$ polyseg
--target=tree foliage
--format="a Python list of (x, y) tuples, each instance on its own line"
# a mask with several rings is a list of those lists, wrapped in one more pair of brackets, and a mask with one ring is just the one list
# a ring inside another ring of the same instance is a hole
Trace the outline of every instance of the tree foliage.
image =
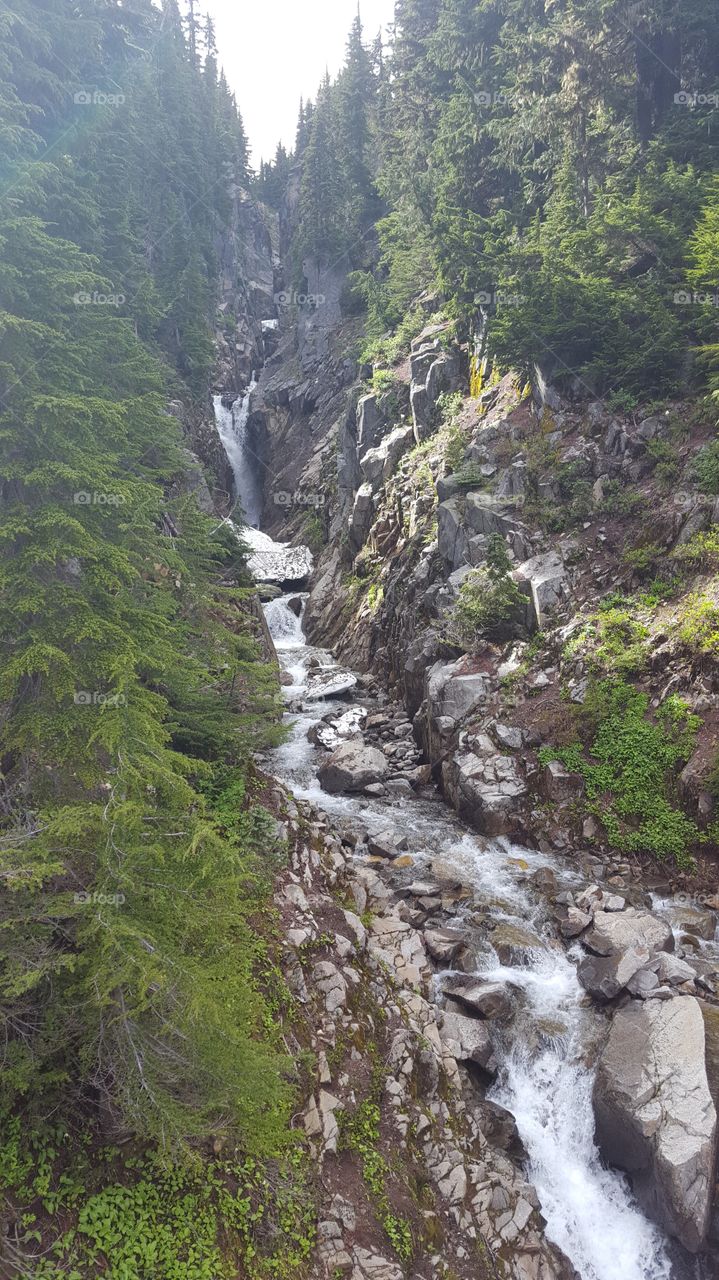
[(0, 200), (0, 440), (0, 644), (0, 824), (0, 1004), (4, 1030), (0, 1077), (0, 1109), (91, 1108), (107, 1126), (177, 1144), (209, 1132), (236, 1131), (247, 1148), (266, 1151), (282, 1141), (288, 1091), (257, 974), (267, 961), (254, 920), (266, 902), (274, 825), (252, 796), (250, 750), (270, 734), (276, 713), (274, 683), (263, 663), (245, 600), (249, 587), (239, 544), (200, 513), (189, 493), (179, 424), (165, 410), (168, 394), (207, 395), (217, 243), (230, 221), (234, 186), (246, 177), (246, 144), (236, 107), (216, 69), (211, 28), (185, 34), (174, 0), (157, 10), (146, 0), (121, 6), (90, 0), (78, 9), (62, 0), (20, 0), (1, 14), (4, 123), (0, 138), (4, 182)]

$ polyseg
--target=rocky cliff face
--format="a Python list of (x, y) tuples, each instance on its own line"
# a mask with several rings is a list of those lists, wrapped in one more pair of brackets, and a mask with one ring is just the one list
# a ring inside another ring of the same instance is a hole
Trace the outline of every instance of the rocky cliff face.
[[(288, 489), (315, 497), (315, 533), (324, 543), (306, 612), (307, 631), (357, 668), (378, 672), (415, 718), (415, 733), (452, 803), (483, 832), (512, 834), (561, 847), (580, 841), (609, 850), (602, 828), (592, 819), (583, 779), (558, 763), (540, 765), (538, 748), (566, 746), (592, 679), (632, 678), (655, 708), (675, 693), (701, 718), (691, 754), (677, 778), (677, 803), (704, 836), (693, 848), (701, 863), (715, 848), (712, 773), (719, 703), (710, 632), (717, 609), (710, 531), (719, 517), (719, 501), (701, 491), (697, 479), (710, 425), (693, 406), (675, 405), (629, 418), (597, 404), (562, 403), (551, 388), (520, 390), (511, 375), (474, 397), (466, 389), (467, 352), (447, 337), (449, 327), (433, 324), (413, 342), (410, 354), (390, 371), (392, 386), (385, 392), (364, 391), (342, 350), (348, 335), (340, 329), (330, 344), (335, 354), (298, 381), (297, 367), (279, 354), (267, 395), (286, 402), (274, 417), (278, 451), (292, 456)], [(464, 653), (449, 625), (464, 584), (486, 565), (488, 548), (499, 537), (506, 547), (523, 604)], [(273, 530), (296, 532), (306, 520), (294, 511), (273, 516)]]

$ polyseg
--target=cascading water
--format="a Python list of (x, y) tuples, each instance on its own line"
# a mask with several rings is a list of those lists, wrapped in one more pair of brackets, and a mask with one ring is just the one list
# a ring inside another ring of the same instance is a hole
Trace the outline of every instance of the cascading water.
[(234, 485), (234, 497), (240, 506), (247, 524), (253, 528), (258, 528), (262, 512), (262, 482), (258, 475), (262, 465), (261, 460), (252, 453), (247, 440), (247, 427), (251, 406), (251, 397), (258, 383), (253, 372), (250, 382), (242, 395), (229, 408), (223, 404), (221, 395), (213, 396), (213, 402), (217, 429), (232, 469)]
[(292, 546), (276, 542), (259, 528), (263, 505), (263, 483), (260, 477), (264, 464), (250, 446), (247, 437), (247, 427), (251, 406), (251, 397), (257, 383), (254, 373), (242, 397), (238, 398), (230, 408), (223, 404), (221, 395), (214, 395), (213, 400), (216, 427), (233, 472), (234, 497), (244, 519), (244, 526), (238, 534), (251, 550), (247, 566), (257, 582), (302, 582), (313, 569), (313, 557), (308, 548)]
[(519, 995), (519, 1011), (505, 1042), (497, 1045), (502, 1066), (490, 1097), (512, 1112), (527, 1153), (527, 1175), (537, 1188), (549, 1238), (563, 1250), (582, 1280), (685, 1280), (692, 1272), (690, 1263), (674, 1264), (662, 1234), (642, 1215), (623, 1176), (604, 1167), (594, 1140), (592, 1097), (594, 1071), (586, 1059), (603, 1026), (601, 1014), (586, 1005), (571, 953), (543, 938), (547, 907), (526, 873), (550, 865), (561, 888), (571, 887), (578, 878), (567, 866), (542, 854), (518, 848), (503, 840), (484, 840), (465, 827), (435, 795), (390, 801), (324, 793), (317, 779), (319, 753), (308, 740), (308, 731), (328, 710), (327, 704), (302, 701), (316, 664), (332, 664), (331, 655), (305, 645), (300, 620), (290, 606), (291, 597), (281, 597), (264, 607), (282, 666), (291, 680), (284, 690), (294, 715), (289, 741), (272, 753), (272, 770), (299, 796), (360, 829), (375, 832), (388, 829), (408, 837), (420, 875), (437, 855), (486, 901), (486, 910), (502, 920), (526, 927), (529, 921), (537, 935), (537, 949), (525, 965), (501, 966), (489, 947), (480, 967), (483, 978), (504, 983)]

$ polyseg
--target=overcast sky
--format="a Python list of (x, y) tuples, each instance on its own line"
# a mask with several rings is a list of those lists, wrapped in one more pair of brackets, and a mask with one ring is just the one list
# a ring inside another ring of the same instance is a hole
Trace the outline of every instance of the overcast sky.
[[(279, 138), (288, 146), (293, 144), (300, 96), (314, 98), (326, 66), (333, 77), (342, 65), (347, 36), (357, 7), (357, 0), (200, 0), (199, 11), (209, 11), (215, 21), (219, 60), (238, 101), (252, 149), (253, 165), (272, 156)], [(371, 39), (392, 20), (394, 0), (359, 0), (366, 40)]]

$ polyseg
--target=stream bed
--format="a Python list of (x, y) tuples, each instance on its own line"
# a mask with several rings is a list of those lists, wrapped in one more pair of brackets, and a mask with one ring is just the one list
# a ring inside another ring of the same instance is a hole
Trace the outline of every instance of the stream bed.
[[(428, 874), (435, 859), (473, 889), (482, 906), (506, 922), (537, 933), (538, 944), (529, 964), (501, 965), (490, 947), (478, 970), (484, 979), (504, 984), (522, 993), (521, 1012), (501, 1047), (501, 1070), (487, 1097), (513, 1113), (528, 1157), (527, 1175), (537, 1188), (550, 1239), (569, 1257), (582, 1280), (682, 1280), (702, 1274), (688, 1256), (671, 1245), (635, 1204), (625, 1177), (603, 1165), (594, 1141), (592, 1098), (594, 1056), (606, 1026), (604, 1017), (588, 1000), (578, 980), (572, 954), (550, 933), (547, 901), (533, 886), (528, 876), (541, 868), (551, 868), (561, 888), (575, 887), (585, 880), (560, 860), (498, 839), (485, 839), (466, 827), (430, 785), (414, 797), (379, 797), (327, 794), (317, 779), (323, 752), (308, 739), (308, 733), (333, 706), (325, 701), (306, 701), (303, 695), (318, 670), (334, 667), (332, 655), (305, 642), (295, 597), (282, 597), (265, 605), (265, 614), (287, 682), (284, 690), (292, 728), (287, 742), (272, 752), (268, 767), (294, 794), (360, 833), (378, 834), (388, 828), (407, 839), (417, 875)], [(348, 702), (333, 705), (344, 712)]]

